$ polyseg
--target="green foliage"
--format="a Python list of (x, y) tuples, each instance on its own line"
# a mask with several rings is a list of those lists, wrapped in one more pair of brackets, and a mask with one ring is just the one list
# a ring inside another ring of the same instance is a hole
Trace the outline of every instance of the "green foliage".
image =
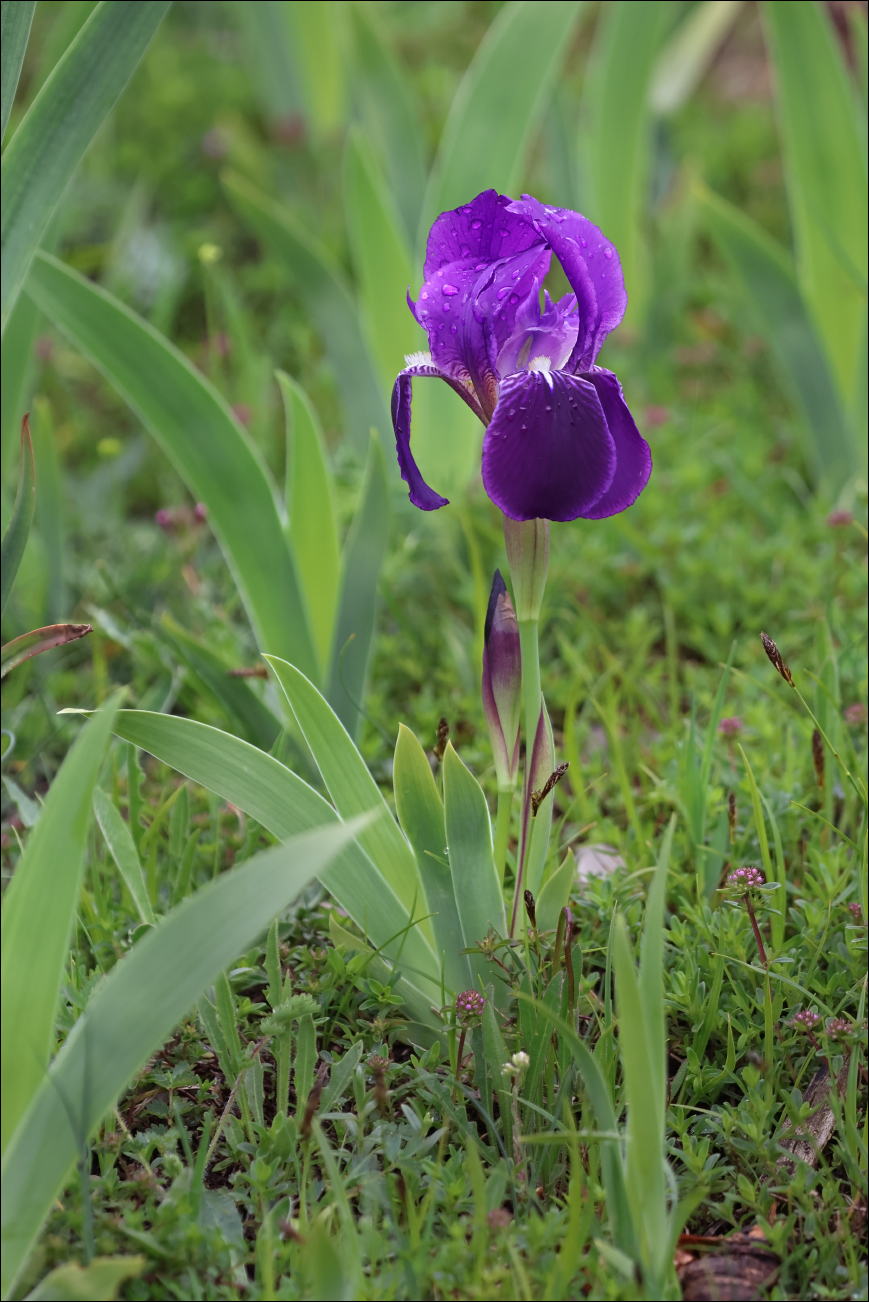
[(25, 417), (21, 427), (21, 451), (17, 491), (11, 518), (3, 536), (2, 551), (2, 585), (0, 589), (0, 614), (5, 608), (25, 549), (33, 518), (36, 492), (33, 448), (29, 425)]
[[(3, 153), (2, 290), (0, 297), (3, 328), (25, 282), (32, 259), (76, 167), (137, 66), (169, 6), (169, 0), (145, 0), (132, 11), (112, 0), (102, 0), (59, 62)], [(11, 61), (20, 40), (18, 22), (8, 55)], [(7, 90), (4, 84), (4, 133), (8, 113)], [(4, 51), (4, 82), (11, 71)]]

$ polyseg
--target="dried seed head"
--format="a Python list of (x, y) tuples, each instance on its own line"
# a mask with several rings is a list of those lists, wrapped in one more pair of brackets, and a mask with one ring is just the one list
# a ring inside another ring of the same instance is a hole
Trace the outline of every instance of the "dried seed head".
[(537, 791), (531, 792), (532, 817), (536, 817), (539, 808), (543, 801), (551, 792), (569, 768), (569, 761), (557, 766), (547, 779), (543, 787)]
[(439, 762), (442, 761), (449, 736), (449, 726), (445, 717), (442, 717), (439, 722), (437, 732), (435, 751), (436, 756)]
[(825, 783), (825, 760), (823, 743), (820, 731), (814, 728), (812, 735), (812, 755), (818, 786), (823, 790)]
[(735, 794), (732, 790), (728, 796), (728, 818), (730, 839), (731, 845), (735, 839), (737, 819), (737, 804)]
[(532, 928), (536, 928), (536, 909), (534, 895), (529, 889), (524, 890), (524, 902), (527, 915), (531, 924)]
[(761, 632), (760, 636), (765, 651), (770, 661), (781, 676), (791, 687), (795, 686), (790, 668), (784, 661), (776, 644), (765, 632)]

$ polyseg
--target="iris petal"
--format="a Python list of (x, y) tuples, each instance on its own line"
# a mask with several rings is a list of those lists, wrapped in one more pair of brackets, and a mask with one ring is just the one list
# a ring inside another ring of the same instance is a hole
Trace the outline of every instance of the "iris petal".
[(627, 303), (627, 297), (620, 260), (616, 248), (591, 221), (575, 211), (547, 207), (526, 194), (522, 200), (510, 205), (511, 212), (531, 219), (559, 261), (577, 298), (580, 327), (576, 343), (566, 367), (569, 371), (586, 371), (591, 367), (607, 335), (622, 322)]
[(426, 483), (416, 463), (410, 448), (411, 424), (412, 382), (413, 377), (427, 377), (443, 379), (461, 396), (482, 421), (483, 415), (478, 403), (467, 387), (441, 371), (436, 365), (420, 363), (406, 368), (397, 376), (393, 389), (391, 409), (396, 445), (396, 450), (402, 479), (408, 484), (410, 501), (421, 510), (431, 511), (448, 504), (448, 499), (440, 495)]
[(512, 374), (502, 383), (498, 403), (483, 440), (482, 477), (488, 495), (507, 515), (516, 520), (540, 518), (565, 521), (587, 514), (609, 489), (616, 471), (616, 451), (595, 386), (583, 378), (560, 371), (537, 371)]
[(608, 489), (590, 510), (583, 512), (584, 518), (600, 519), (622, 512), (634, 502), (645, 487), (651, 474), (652, 460), (649, 446), (640, 434), (624, 399), (621, 386), (616, 376), (605, 369), (597, 367), (583, 377), (595, 387), (615, 445), (617, 461), (616, 472)]

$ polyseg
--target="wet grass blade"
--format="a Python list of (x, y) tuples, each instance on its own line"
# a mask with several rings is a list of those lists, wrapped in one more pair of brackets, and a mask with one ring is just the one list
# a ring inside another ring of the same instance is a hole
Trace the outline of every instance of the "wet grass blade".
[(526, 152), (546, 108), (584, 5), (573, 0), (553, 0), (545, 5), (523, 0), (503, 7), (485, 34), (457, 91), (447, 117), (425, 198), (418, 242), (423, 249), (430, 224), (440, 212), (470, 201), (478, 192), (491, 187), (512, 195), (522, 181)]
[(152, 434), (196, 498), (206, 505), (209, 521), (232, 572), (261, 648), (286, 655), (317, 677), (317, 659), (293, 559), (286, 544), (273, 487), (262, 457), (219, 393), (169, 341), (111, 295), (47, 255), (38, 254), (29, 276), (28, 291), (44, 312), (99, 369)]
[(663, 115), (671, 114), (687, 101), (702, 79), (732, 28), (743, 6), (743, 0), (705, 0), (692, 9), (667, 41), (655, 63), (650, 90), (650, 104), (654, 111)]
[(368, 665), (374, 636), (379, 578), (387, 547), (389, 528), (389, 495), (386, 466), (381, 441), (373, 428), (370, 435), (369, 453), (358, 506), (343, 550), (341, 586), (333, 636), (327, 692), (329, 702), (354, 739), (358, 734), (362, 716), (360, 708), (364, 697)]
[[(342, 849), (361, 828), (359, 822), (345, 826), (324, 827), (260, 854), (206, 886), (176, 908), (118, 962), (94, 994), (50, 1068), (41, 1077), (35, 1096), (6, 1150), (3, 1162), (3, 1290), (5, 1295), (83, 1144), (131, 1079), (217, 977)], [(96, 717), (102, 740), (112, 725), (111, 713)]]
[(3, 538), (0, 583), (0, 614), (4, 613), (27, 542), (34, 514), (36, 490), (34, 453), (28, 418), (25, 414), (21, 424), (21, 451), (17, 492), (10, 521)]
[(27, 276), (32, 259), (73, 172), (143, 56), (169, 6), (169, 0), (142, 0), (133, 6), (114, 0), (101, 0), (50, 75), (5, 150), (2, 159), (3, 214), (2, 219), (2, 288), (0, 292), (3, 328)]
[(806, 452), (816, 480), (823, 478), (833, 492), (856, 467), (857, 455), (830, 367), (797, 284), (795, 270), (787, 253), (751, 219), (717, 195), (698, 185), (694, 192), (710, 234), (739, 279), (782, 374), (805, 419), (811, 442)]
[(56, 1009), (78, 894), (82, 863), (91, 816), (92, 797), (120, 699), (116, 697), (82, 729), (46, 796), (44, 805), (6, 894), (2, 919), (2, 1017), (0, 1023), (2, 1042), (2, 1141), (4, 1149), (44, 1076), (53, 1040)]
[(36, 4), (34, 0), (4, 0), (0, 22), (0, 141), (4, 138), (19, 79)]

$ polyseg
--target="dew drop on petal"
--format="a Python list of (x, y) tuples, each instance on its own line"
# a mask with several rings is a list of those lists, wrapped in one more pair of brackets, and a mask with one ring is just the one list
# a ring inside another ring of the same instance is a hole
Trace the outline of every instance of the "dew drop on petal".
[(454, 323), (450, 328), (451, 329), (451, 333), (454, 334), (457, 332), (457, 327)]
[(459, 291), (456, 287), (448, 283), (444, 283), (442, 286), (442, 293), (447, 296), (455, 296)]
[(551, 405), (546, 405), (545, 407), (545, 411), (549, 412), (553, 411)]
[(478, 272), (484, 270), (485, 270), (488, 264), (484, 262), (476, 265), (474, 270)]
[(587, 247), (587, 242), (583, 239), (582, 238), (581, 243), (582, 247), (585, 248)]
[(498, 290), (497, 295), (497, 299), (501, 300), (506, 297), (509, 292), (509, 288), (505, 287)]
[(608, 260), (612, 258), (613, 254), (612, 253), (612, 249), (606, 248), (604, 252), (605, 256)]
[(523, 432), (527, 430), (527, 426), (523, 423), (520, 427), (521, 431), (523, 431)]
[(505, 227), (501, 227), (503, 228), (499, 228), (499, 235), (504, 238), (508, 237), (510, 231)]
[(470, 223), (470, 228), (475, 231), (481, 229), (482, 223), (480, 219), (476, 219)]
[(449, 303), (445, 303), (442, 305), (444, 313), (445, 312), (449, 312), (450, 311), (450, 307)]
[(511, 296), (509, 301), (512, 306), (520, 301), (520, 296), (514, 293)]
[(470, 252), (470, 247), (463, 243), (460, 247), (460, 255), (465, 258)]

